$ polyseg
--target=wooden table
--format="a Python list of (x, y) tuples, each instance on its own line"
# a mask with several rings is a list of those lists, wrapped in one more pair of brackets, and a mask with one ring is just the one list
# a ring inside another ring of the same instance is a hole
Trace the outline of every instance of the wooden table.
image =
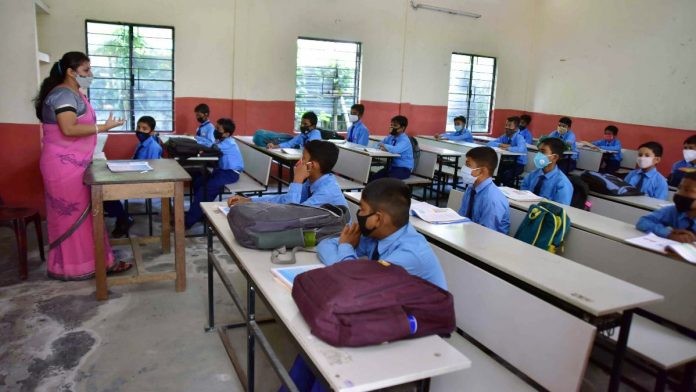
[[(108, 299), (108, 284), (116, 285), (175, 279), (175, 288), (178, 293), (186, 289), (185, 253), (184, 246), (184, 224), (183, 183), (192, 179), (181, 166), (173, 159), (146, 160), (154, 170), (146, 172), (134, 172), (114, 173), (107, 168), (107, 161), (94, 161), (86, 171), (83, 182), (91, 187), (95, 261), (96, 297), (99, 301)], [(136, 268), (135, 275), (109, 277), (107, 282), (104, 252), (104, 228), (103, 201), (133, 198), (154, 198), (161, 197), (161, 208), (162, 224), (161, 237), (147, 237), (111, 240), (113, 244), (132, 244)], [(174, 197), (175, 237), (175, 272), (153, 273), (146, 273), (142, 265), (138, 244), (161, 242), (163, 253), (170, 253), (170, 207), (169, 200)]]

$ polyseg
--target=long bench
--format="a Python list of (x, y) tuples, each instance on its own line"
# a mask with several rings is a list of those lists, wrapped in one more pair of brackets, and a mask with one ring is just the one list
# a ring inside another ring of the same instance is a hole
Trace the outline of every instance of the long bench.
[(229, 184), (225, 186), (226, 191), (230, 193), (255, 193), (260, 194), (267, 190), (272, 163), (271, 157), (244, 143), (239, 142), (237, 144), (241, 152), (245, 167), (244, 172), (240, 174), (239, 180), (233, 184)]

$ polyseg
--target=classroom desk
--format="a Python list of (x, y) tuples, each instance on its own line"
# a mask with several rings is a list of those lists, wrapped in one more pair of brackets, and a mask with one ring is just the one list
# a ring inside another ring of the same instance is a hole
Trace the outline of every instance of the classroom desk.
[[(671, 257), (634, 246), (626, 242), (627, 239), (641, 236), (645, 234), (637, 230), (633, 225), (601, 215), (568, 206), (562, 206), (571, 222), (572, 229), (568, 233), (565, 241), (563, 257), (567, 258), (610, 275), (663, 295), (666, 300), (641, 307), (646, 311), (690, 331), (693, 337), (696, 332), (696, 309), (693, 304), (696, 293), (696, 265)], [(515, 232), (533, 202), (524, 202), (509, 200), (511, 208), (511, 233)]]
[(270, 176), (278, 181), (278, 193), (281, 193), (283, 184), (289, 184), (289, 182), (284, 180), (282, 174), (282, 170), (283, 166), (287, 166), (289, 169), (289, 176), (291, 182), (294, 175), (294, 166), (302, 157), (301, 153), (299, 154), (291, 154), (285, 153), (280, 149), (269, 149), (257, 146), (253, 143), (253, 136), (234, 136), (236, 140), (246, 144), (272, 157), (278, 164), (278, 172), (277, 176)]
[(460, 165), (460, 159), (464, 158), (464, 153), (440, 147), (429, 145), (424, 145), (419, 147), (421, 150), (433, 153), (437, 155), (438, 166), (436, 170), (440, 178), (437, 191), (438, 196), (445, 193), (445, 183), (442, 179), (446, 178), (446, 174), (443, 170), (443, 166), (451, 167), (453, 169), (452, 178), (452, 189), (456, 188), (458, 180), (458, 172)]
[(473, 139), (476, 140), (477, 140), (483, 143), (487, 143), (491, 141), (496, 140), (496, 138), (491, 136), (483, 135), (473, 135)]
[[(431, 242), (473, 264), (579, 317), (604, 329), (620, 325), (621, 329), (614, 358), (609, 391), (617, 391), (620, 380), (622, 361), (625, 354), (632, 315), (635, 309), (663, 300), (663, 296), (598, 271), (473, 223), (442, 225), (433, 225), (414, 217), (409, 222)], [(345, 192), (346, 199), (354, 203), (359, 202), (361, 192)]]
[[(178, 293), (186, 289), (186, 278), (184, 240), (183, 182), (192, 180), (189, 175), (174, 159), (155, 159), (147, 161), (154, 170), (143, 173), (139, 172), (113, 173), (107, 168), (107, 161), (94, 161), (85, 172), (83, 182), (91, 188), (95, 260), (96, 299), (101, 300), (108, 299), (108, 284), (116, 285), (175, 279), (175, 288)], [(162, 197), (162, 230), (160, 239), (163, 253), (170, 253), (170, 228), (168, 224), (170, 215), (169, 199), (174, 197), (175, 237), (175, 272), (155, 273), (146, 273), (140, 259), (139, 243), (150, 243), (158, 241), (158, 237), (148, 237), (111, 240), (112, 243), (123, 244), (131, 243), (136, 266), (135, 275), (109, 277), (107, 281), (104, 253), (104, 228), (103, 201), (133, 198), (153, 198)]]
[(591, 211), (597, 214), (607, 216), (634, 225), (640, 217), (653, 211), (672, 204), (670, 201), (652, 198), (648, 196), (612, 196), (590, 191), (588, 199), (592, 204)]
[[(245, 390), (254, 391), (254, 368), (255, 344), (259, 344), (271, 360), (272, 365), (280, 377), (288, 383), (289, 377), (257, 323), (255, 316), (255, 306), (256, 294), (260, 294), (277, 320), (283, 324), (297, 342), (308, 362), (313, 364), (330, 388), (336, 391), (367, 391), (420, 380), (426, 385), (431, 377), (469, 368), (472, 362), (437, 335), (359, 348), (333, 347), (313, 336), (292, 298), (289, 290), (274, 279), (270, 269), (277, 266), (270, 262), (270, 252), (245, 248), (238, 244), (234, 238), (226, 218), (217, 208), (225, 203), (210, 202), (201, 204), (209, 224), (208, 249), (208, 289), (209, 311), (208, 330), (218, 329), (225, 343), (224, 331), (228, 326), (215, 327), (214, 320), (213, 269), (219, 275), (245, 321), (240, 326), (247, 326), (247, 375), (244, 374), (230, 346), (228, 351)], [(231, 283), (227, 270), (223, 269), (213, 250), (213, 233), (217, 236), (247, 280), (247, 312), (243, 309), (242, 302)], [(298, 264), (319, 263), (314, 253), (298, 252)]]
[(583, 144), (577, 143), (578, 153), (578, 157), (576, 167), (579, 169), (584, 170), (599, 171), (601, 166), (601, 162), (604, 154), (615, 154), (617, 151), (611, 151), (600, 149), (596, 149)]

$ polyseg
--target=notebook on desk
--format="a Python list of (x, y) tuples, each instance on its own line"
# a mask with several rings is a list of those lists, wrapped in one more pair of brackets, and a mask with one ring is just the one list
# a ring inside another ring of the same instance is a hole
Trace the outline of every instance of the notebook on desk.
[(528, 202), (534, 202), (541, 201), (544, 199), (530, 191), (526, 190), (520, 190), (508, 187), (503, 186), (499, 188), (504, 195), (509, 199), (517, 201)]
[(462, 223), (471, 221), (468, 218), (460, 216), (457, 212), (450, 208), (443, 208), (437, 207), (428, 203), (412, 200), (410, 208), (410, 213), (429, 223), (436, 224), (443, 224)]
[(302, 273), (311, 270), (324, 267), (324, 264), (312, 264), (306, 265), (287, 267), (272, 268), (271, 272), (274, 276), (274, 278), (289, 289), (292, 289), (293, 283), (295, 278)]
[(625, 241), (637, 246), (663, 254), (674, 253), (690, 263), (696, 263), (696, 243), (682, 243), (665, 238), (660, 237), (652, 233), (642, 236), (628, 239)]
[(108, 169), (112, 172), (145, 172), (153, 170), (147, 161), (108, 161), (107, 164)]

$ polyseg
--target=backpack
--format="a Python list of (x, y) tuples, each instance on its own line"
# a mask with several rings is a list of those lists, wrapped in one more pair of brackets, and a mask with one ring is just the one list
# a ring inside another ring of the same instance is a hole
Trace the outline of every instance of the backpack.
[(573, 207), (590, 211), (591, 207), (591, 203), (588, 199), (589, 195), (589, 187), (579, 176), (575, 175), (569, 175), (567, 176), (571, 183), (573, 187), (573, 192), (571, 201), (570, 205)]
[(231, 207), (227, 216), (230, 227), (237, 241), (244, 247), (258, 249), (276, 249), (284, 247), (312, 247), (325, 238), (339, 235), (344, 227), (350, 221), (350, 214), (347, 207), (325, 204), (319, 207), (296, 204), (281, 204), (261, 202), (251, 202), (237, 205)]
[(420, 150), (419, 145), (415, 137), (409, 136), (408, 135), (411, 144), (413, 157), (414, 161), (414, 167), (412, 171), (413, 172), (417, 166), (419, 161), (420, 154)]
[(531, 205), (524, 219), (515, 234), (515, 238), (528, 243), (552, 253), (562, 253), (564, 240), (570, 228), (571, 223), (563, 208), (555, 204), (547, 202), (539, 202), (539, 203)]
[(607, 173), (600, 173), (593, 171), (586, 170), (581, 176), (582, 180), (587, 183), (591, 191), (603, 194), (617, 196), (637, 196), (644, 195), (644, 193), (618, 177)]
[(172, 158), (178, 158), (185, 159), (198, 156), (213, 157), (218, 157), (222, 156), (222, 152), (216, 144), (210, 147), (200, 144), (196, 140), (182, 137), (171, 137), (164, 145), (169, 157)]
[(340, 140), (346, 140), (344, 139), (346, 138), (339, 134), (335, 131), (329, 130), (325, 130), (317, 128), (320, 132), (322, 140), (333, 140), (331, 139)]
[(252, 136), (253, 143), (257, 146), (265, 148), (269, 143), (278, 144), (291, 140), (293, 136), (289, 134), (271, 131), (267, 130), (260, 129), (255, 131), (253, 137)]
[(339, 347), (356, 347), (435, 334), (449, 334), (456, 328), (453, 298), (449, 292), (423, 279), (410, 274), (404, 268), (387, 262), (361, 259), (346, 261), (302, 273), (295, 278), (292, 289), (292, 296), (306, 322), (310, 326), (311, 333), (331, 345)]

